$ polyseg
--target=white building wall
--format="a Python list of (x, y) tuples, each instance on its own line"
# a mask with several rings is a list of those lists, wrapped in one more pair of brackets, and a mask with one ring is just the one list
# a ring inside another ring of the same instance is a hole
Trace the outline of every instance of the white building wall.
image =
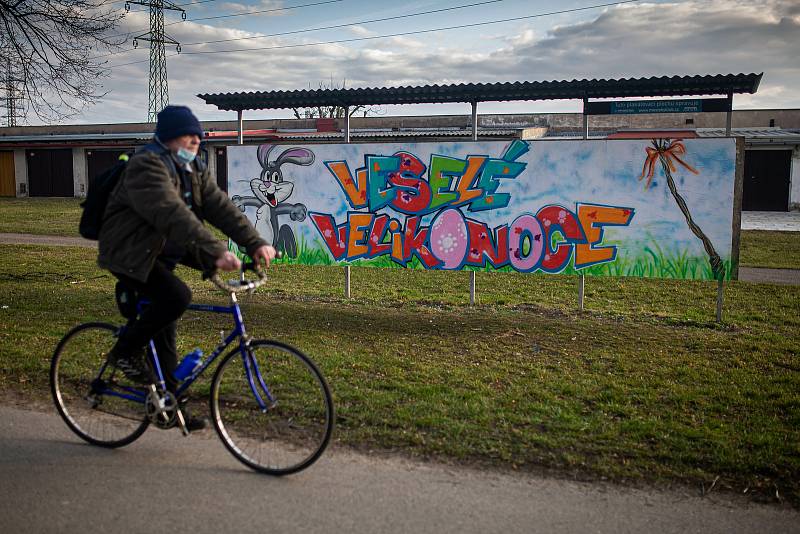
[(29, 196), (28, 178), (26, 154), (24, 149), (16, 149), (14, 152), (15, 181), (16, 197), (25, 197)]
[(790, 186), (790, 192), (789, 207), (790, 211), (800, 210), (800, 145), (793, 150), (791, 165)]
[(216, 154), (217, 148), (213, 146), (209, 146), (211, 147), (207, 147), (209, 176), (215, 181), (216, 179)]
[(88, 189), (88, 173), (85, 149), (81, 148), (72, 148), (72, 155), (73, 177), (73, 188), (75, 197), (85, 197)]

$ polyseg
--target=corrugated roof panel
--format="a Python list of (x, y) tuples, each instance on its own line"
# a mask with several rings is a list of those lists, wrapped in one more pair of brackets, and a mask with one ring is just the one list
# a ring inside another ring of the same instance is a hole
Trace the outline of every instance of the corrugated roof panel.
[(338, 105), (385, 105), (390, 104), (509, 101), (564, 99), (707, 95), (734, 93), (755, 93), (763, 74), (746, 73), (722, 75), (674, 76), (589, 80), (480, 83), (370, 88), (332, 89), (201, 94), (197, 97), (223, 110), (274, 109)]

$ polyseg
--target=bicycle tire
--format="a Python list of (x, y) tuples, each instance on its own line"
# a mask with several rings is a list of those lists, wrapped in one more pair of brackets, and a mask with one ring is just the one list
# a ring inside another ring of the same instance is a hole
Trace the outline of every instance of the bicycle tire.
[(149, 424), (142, 404), (110, 395), (104, 395), (93, 387), (96, 379), (107, 380), (110, 387), (134, 387), (126, 381), (118, 371), (111, 366), (103, 368), (106, 356), (116, 340), (118, 327), (108, 323), (92, 322), (78, 325), (67, 333), (59, 342), (52, 357), (50, 371), (51, 394), (59, 415), (73, 432), (89, 443), (108, 448), (116, 448), (130, 444), (142, 435)]
[[(214, 427), (225, 446), (240, 462), (259, 472), (280, 476), (295, 473), (308, 467), (319, 458), (329, 443), (334, 427), (334, 407), (329, 387), (322, 374), (312, 360), (291, 346), (279, 342), (258, 340), (250, 342), (249, 349), (257, 364), (272, 399), (265, 395), (264, 389), (256, 379), (253, 385), (265, 402), (270, 404), (266, 411), (262, 411), (253, 393), (246, 371), (244, 358), (239, 350), (229, 353), (216, 369), (211, 386), (210, 407)], [(278, 462), (279, 457), (287, 457), (287, 462)], [(268, 447), (270, 453), (263, 455)]]

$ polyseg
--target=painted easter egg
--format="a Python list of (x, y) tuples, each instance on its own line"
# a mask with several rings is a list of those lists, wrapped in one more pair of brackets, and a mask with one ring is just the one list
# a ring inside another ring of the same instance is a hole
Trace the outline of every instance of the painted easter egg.
[(460, 211), (454, 208), (450, 208), (439, 213), (432, 223), (429, 237), (430, 249), (434, 256), (442, 262), (442, 269), (456, 269), (461, 266), (468, 248), (467, 225)]

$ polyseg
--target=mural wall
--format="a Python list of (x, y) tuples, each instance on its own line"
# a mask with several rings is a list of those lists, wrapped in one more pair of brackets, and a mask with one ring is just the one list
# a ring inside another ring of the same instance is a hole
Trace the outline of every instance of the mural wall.
[(283, 261), (308, 264), (352, 263), (364, 265), (443, 269), (475, 268), (506, 271), (702, 279), (730, 276), (736, 152), (734, 139), (642, 140), (467, 142), (400, 144), (274, 145), (228, 147), (229, 194), (266, 240), (287, 253)]

